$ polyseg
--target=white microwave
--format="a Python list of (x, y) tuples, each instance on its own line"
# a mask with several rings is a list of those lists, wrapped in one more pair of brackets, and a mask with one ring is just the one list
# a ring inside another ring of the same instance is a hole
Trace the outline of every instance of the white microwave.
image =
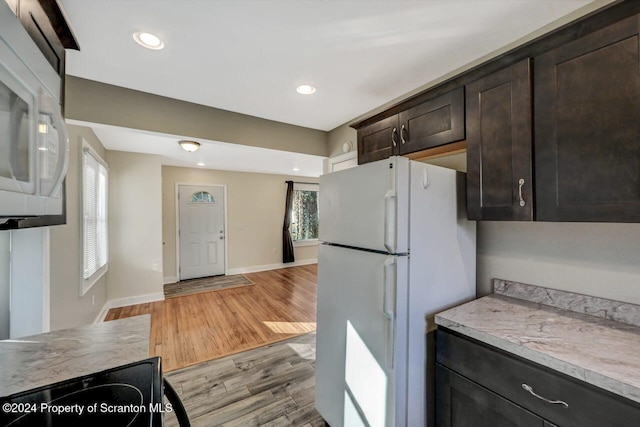
[(13, 219), (61, 215), (65, 213), (63, 183), (67, 171), (69, 155), (69, 145), (60, 106), (61, 79), (44, 57), (36, 45), (6, 3), (0, 0), (0, 225)]

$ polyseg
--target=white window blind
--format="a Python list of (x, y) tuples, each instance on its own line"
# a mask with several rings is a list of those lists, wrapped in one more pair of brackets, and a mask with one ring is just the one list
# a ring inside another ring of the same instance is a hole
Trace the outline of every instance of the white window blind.
[[(107, 199), (108, 171), (100, 159), (90, 149), (85, 148), (83, 154), (83, 245), (84, 249), (83, 274), (85, 281), (89, 281), (106, 267), (108, 250), (107, 233)], [(83, 289), (88, 290), (92, 283)]]

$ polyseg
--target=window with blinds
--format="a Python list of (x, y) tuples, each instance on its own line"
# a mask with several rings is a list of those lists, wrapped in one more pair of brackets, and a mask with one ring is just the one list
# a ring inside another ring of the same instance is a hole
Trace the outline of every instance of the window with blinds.
[(86, 146), (83, 151), (83, 276), (84, 280), (83, 292), (87, 291), (106, 270), (108, 261), (107, 204), (108, 172), (104, 163), (95, 152)]

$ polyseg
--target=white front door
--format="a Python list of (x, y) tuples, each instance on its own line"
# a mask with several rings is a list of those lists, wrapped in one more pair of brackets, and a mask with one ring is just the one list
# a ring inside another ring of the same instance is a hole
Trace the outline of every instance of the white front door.
[(220, 186), (202, 186), (180, 185), (179, 190), (179, 236), (180, 258), (180, 280), (225, 274), (225, 253), (224, 188)]

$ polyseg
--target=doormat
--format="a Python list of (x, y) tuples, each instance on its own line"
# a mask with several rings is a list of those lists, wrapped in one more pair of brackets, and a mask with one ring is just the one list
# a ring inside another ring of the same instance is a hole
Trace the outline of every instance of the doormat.
[(253, 285), (251, 281), (243, 275), (231, 275), (229, 276), (217, 276), (193, 279), (186, 280), (171, 284), (164, 285), (164, 292), (165, 298), (172, 298), (192, 294), (219, 290), (239, 287)]

